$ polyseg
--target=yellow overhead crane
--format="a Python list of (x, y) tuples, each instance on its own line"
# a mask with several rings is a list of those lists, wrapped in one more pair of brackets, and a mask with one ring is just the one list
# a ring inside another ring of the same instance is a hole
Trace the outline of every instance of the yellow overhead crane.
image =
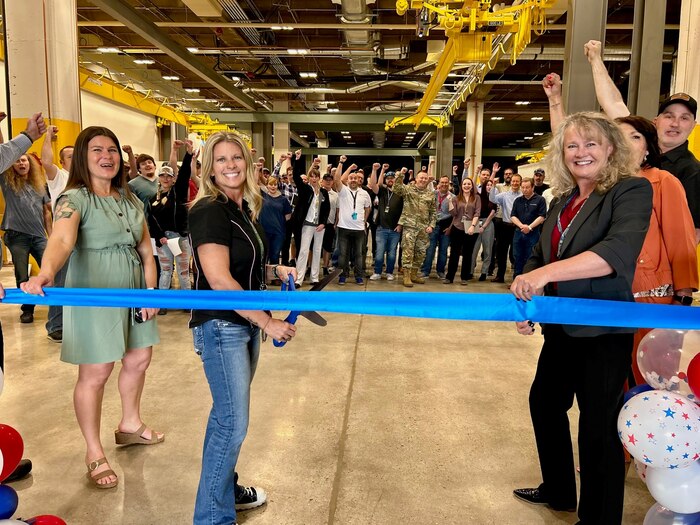
[[(436, 0), (396, 0), (396, 11), (401, 16), (411, 9), (418, 10), (417, 29), (419, 35), (423, 36), (435, 29), (444, 30), (448, 39), (415, 115), (393, 120), (384, 124), (387, 130), (398, 125), (411, 124), (417, 129), (421, 123), (435, 124), (441, 127), (448, 123), (450, 118), (502, 55), (510, 52), (511, 63), (515, 63), (516, 59), (530, 42), (532, 32), (542, 33), (546, 28), (545, 9), (554, 5), (555, 0), (524, 0), (519, 4), (492, 10), (491, 0), (440, 1)], [(469, 78), (465, 79), (442, 113), (437, 117), (428, 117), (434, 121), (427, 120), (428, 112), (440, 89), (455, 65), (475, 65)]]

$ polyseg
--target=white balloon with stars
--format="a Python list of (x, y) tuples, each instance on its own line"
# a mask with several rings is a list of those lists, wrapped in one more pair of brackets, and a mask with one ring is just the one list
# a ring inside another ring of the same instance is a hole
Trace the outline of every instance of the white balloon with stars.
[(700, 407), (686, 397), (666, 391), (654, 390), (638, 394), (625, 403), (618, 417), (618, 434), (624, 446), (633, 457), (649, 467), (674, 469), (686, 467), (700, 458)]

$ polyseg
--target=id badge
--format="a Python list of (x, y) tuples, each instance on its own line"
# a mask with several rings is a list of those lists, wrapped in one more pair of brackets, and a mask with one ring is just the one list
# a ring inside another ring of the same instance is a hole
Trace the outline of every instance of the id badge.
[(357, 220), (358, 216), (357, 212), (353, 212), (352, 215), (352, 220)]
[(386, 207), (385, 205), (385, 213), (389, 213), (390, 208), (389, 208), (388, 204)]

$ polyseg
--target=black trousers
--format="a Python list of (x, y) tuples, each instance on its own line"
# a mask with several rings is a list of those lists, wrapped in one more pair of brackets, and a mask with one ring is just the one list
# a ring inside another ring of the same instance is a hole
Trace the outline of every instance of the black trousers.
[(504, 279), (508, 264), (508, 252), (512, 245), (515, 228), (513, 224), (503, 221), (495, 224), (496, 227), (495, 234), (497, 245), (497, 278)]
[(349, 277), (349, 265), (351, 251), (354, 258), (354, 274), (356, 278), (364, 278), (364, 268), (363, 243), (366, 247), (366, 234), (364, 230), (353, 230), (337, 227), (338, 235), (339, 253), (338, 266), (343, 270), (341, 276), (345, 277)]
[(583, 524), (616, 525), (621, 524), (623, 509), (625, 473), (623, 447), (617, 433), (617, 418), (623, 403), (623, 388), (631, 363), (633, 334), (607, 334), (596, 337), (572, 337), (566, 334), (559, 325), (547, 325), (544, 329), (544, 342), (530, 394), (529, 401), (543, 481), (540, 490), (552, 507), (564, 509), (576, 507), (576, 474), (567, 412), (572, 407), (575, 396), (580, 411), (578, 436), (581, 492), (578, 514)]
[(467, 280), (471, 268), (471, 261), (474, 248), (478, 234), (469, 235), (464, 231), (452, 226), (450, 233), (450, 253), (446, 278), (452, 282), (455, 276), (459, 263), (459, 259), (462, 255), (462, 262), (460, 274), (461, 280)]

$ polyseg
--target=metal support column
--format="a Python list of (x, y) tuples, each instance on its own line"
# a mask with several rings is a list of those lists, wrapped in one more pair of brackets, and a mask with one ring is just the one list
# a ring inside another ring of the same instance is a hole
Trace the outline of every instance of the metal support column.
[(452, 177), (452, 159), (454, 148), (454, 144), (455, 130), (454, 126), (447, 126), (437, 129), (437, 149), (435, 157), (435, 181), (440, 180), (440, 177)]
[(592, 39), (605, 41), (605, 27), (607, 15), (607, 0), (569, 0), (568, 3), (562, 90), (564, 106), (567, 113), (593, 110), (598, 108), (591, 69), (583, 50), (585, 43)]
[(635, 7), (633, 31), (633, 42), (631, 59), (630, 76), (627, 105), (631, 113), (643, 116), (650, 119), (655, 117), (658, 111), (665, 28), (661, 21), (665, 20), (666, 12), (666, 0), (635, 0)]
[(254, 122), (251, 124), (252, 136), (252, 141), (253, 147), (257, 149), (257, 157), (264, 157), (266, 161), (266, 166), (272, 170), (271, 166), (274, 166), (275, 160), (272, 153), (272, 145), (273, 127), (272, 123), (262, 122)]
[(477, 165), (482, 162), (483, 117), (484, 115), (484, 101), (471, 101), (467, 103), (467, 109), (465, 133), (465, 159), (470, 159), (471, 162), (469, 174), (473, 176)]

